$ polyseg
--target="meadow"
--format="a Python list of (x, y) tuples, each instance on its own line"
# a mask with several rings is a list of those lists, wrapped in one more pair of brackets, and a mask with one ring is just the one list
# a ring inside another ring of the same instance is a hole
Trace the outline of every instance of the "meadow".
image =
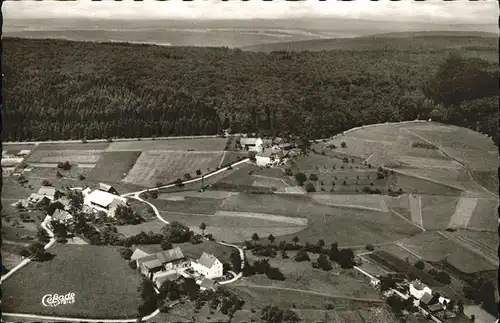
[(192, 178), (197, 177), (195, 172), (199, 169), (203, 173), (208, 172), (208, 169), (213, 170), (219, 165), (222, 156), (222, 152), (187, 152), (173, 151), (169, 152), (153, 151), (143, 151), (130, 171), (123, 180), (127, 182), (142, 185), (146, 187), (154, 187), (158, 182), (167, 183), (175, 180), (178, 178), (185, 179), (184, 175), (189, 173)]
[[(137, 307), (140, 302), (140, 296), (137, 290), (141, 280), (140, 275), (129, 267), (115, 247), (108, 247), (84, 245), (57, 245), (49, 251), (55, 255), (54, 259), (44, 262), (33, 262), (2, 283), (3, 296), (2, 303), (2, 310), (8, 312), (16, 312), (45, 315), (86, 318), (99, 318), (134, 319), (137, 315)], [(75, 303), (63, 305), (58, 307), (46, 307), (41, 304), (42, 295), (56, 293), (63, 295), (71, 292), (75, 293)]]
[(125, 177), (134, 165), (141, 153), (140, 151), (104, 151), (102, 154), (100, 159), (92, 170), (88, 172), (87, 177), (89, 179), (106, 181), (107, 182), (118, 182), (124, 179)]
[(179, 139), (173, 137), (168, 139), (154, 140), (120, 141), (111, 143), (107, 149), (107, 151), (118, 151), (137, 150), (146, 151), (151, 150), (153, 151), (158, 150), (162, 150), (166, 151), (170, 150), (179, 151), (186, 151), (190, 150), (197, 151), (223, 151), (227, 141), (227, 138), (205, 138)]

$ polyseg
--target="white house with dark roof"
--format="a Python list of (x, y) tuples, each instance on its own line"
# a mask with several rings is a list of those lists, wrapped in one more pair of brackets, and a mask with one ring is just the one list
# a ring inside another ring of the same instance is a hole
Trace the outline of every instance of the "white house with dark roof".
[(194, 270), (205, 277), (210, 279), (214, 278), (223, 277), (223, 266), (222, 262), (212, 255), (204, 252), (199, 259), (191, 262), (191, 265)]

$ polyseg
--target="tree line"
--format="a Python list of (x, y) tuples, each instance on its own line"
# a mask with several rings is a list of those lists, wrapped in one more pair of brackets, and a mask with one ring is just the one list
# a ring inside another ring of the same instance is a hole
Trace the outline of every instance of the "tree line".
[(306, 135), (310, 138), (325, 137), (359, 125), (381, 122), (432, 118), (438, 121), (469, 127), (497, 138), (498, 102), (498, 64), (452, 55), (449, 49), (406, 48), (401, 51), (366, 50), (362, 51), (282, 52), (260, 53), (218, 48), (171, 47), (110, 43), (102, 44), (48, 40), (5, 38), (4, 119), (3, 140), (91, 139), (113, 137), (138, 137), (216, 134), (229, 127), (233, 132), (258, 132), (265, 135)]

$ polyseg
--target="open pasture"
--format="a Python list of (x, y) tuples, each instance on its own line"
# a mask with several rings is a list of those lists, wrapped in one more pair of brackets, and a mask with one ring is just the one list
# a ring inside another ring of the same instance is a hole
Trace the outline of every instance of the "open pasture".
[(26, 159), (26, 163), (55, 163), (68, 161), (73, 164), (86, 163), (96, 163), (99, 161), (102, 151), (98, 150), (48, 150), (38, 148), (32, 152), (30, 156)]
[(441, 184), (436, 183), (425, 179), (407, 175), (408, 174), (395, 173), (395, 187), (400, 188), (405, 192), (414, 194), (429, 195), (438, 195), (453, 196), (457, 196), (461, 195), (462, 191), (457, 188), (455, 188)]
[(88, 172), (87, 177), (88, 179), (99, 180), (107, 182), (118, 182), (122, 180), (134, 165), (141, 153), (137, 151), (121, 151), (117, 152), (104, 152), (98, 162), (92, 170)]
[(108, 142), (90, 142), (86, 143), (80, 142), (73, 143), (43, 143), (36, 146), (36, 150), (46, 150), (50, 151), (57, 150), (79, 150), (83, 151), (92, 150), (96, 150), (101, 151), (106, 149), (111, 144)]
[[(141, 279), (140, 275), (129, 267), (126, 261), (121, 258), (117, 248), (104, 246), (78, 245), (63, 245), (59, 244), (49, 251), (55, 255), (54, 259), (44, 262), (33, 262), (2, 283), (3, 296), (2, 303), (2, 310), (8, 312), (17, 312), (68, 317), (95, 318), (125, 318), (134, 319), (137, 314), (137, 307), (140, 302), (140, 296), (138, 290)], [(44, 307), (41, 302), (43, 295), (56, 293), (63, 295), (71, 292), (75, 293), (75, 303), (63, 305), (56, 307)]]
[(424, 228), (431, 230), (440, 229), (446, 229), (455, 211), (455, 209), (459, 200), (459, 197), (440, 196), (426, 195), (421, 195), (421, 210)]
[(224, 151), (222, 161), (222, 165), (225, 165), (230, 163), (234, 163), (241, 159), (249, 158), (248, 157), (248, 152), (244, 151)]
[(398, 245), (397, 243), (392, 243), (394, 244), (387, 244), (380, 247), (383, 251), (388, 253), (400, 259), (408, 262), (411, 264), (413, 264), (419, 260), (421, 259), (412, 253)]
[(401, 195), (396, 197), (384, 196), (384, 200), (386, 204), (391, 211), (397, 212), (397, 213), (411, 221), (411, 216), (409, 198), (408, 194), (403, 194)]
[(384, 196), (378, 195), (360, 195), (352, 194), (346, 195), (334, 194), (312, 194), (311, 198), (318, 203), (333, 206), (358, 207), (371, 209), (376, 210), (383, 212), (387, 212), (388, 210), (387, 206), (384, 200)]
[(168, 221), (178, 221), (186, 225), (195, 232), (201, 234), (201, 229), (200, 231), (199, 226), (203, 221), (207, 226), (205, 233), (213, 234), (217, 239), (232, 243), (239, 243), (245, 240), (250, 240), (253, 233), (257, 233), (260, 237), (266, 237), (270, 234), (277, 235), (293, 234), (303, 229), (304, 226), (266, 219), (251, 217), (242, 217), (218, 215), (217, 216), (207, 215), (188, 215), (161, 211), (161, 217)]
[(277, 178), (258, 175), (252, 175), (253, 179), (254, 177), (254, 183), (253, 181), (252, 186), (264, 187), (280, 189), (285, 189), (290, 186), (290, 185), (285, 182), (284, 180)]
[(214, 170), (219, 164), (222, 156), (222, 152), (160, 152), (148, 151), (142, 153), (130, 171), (124, 179), (124, 181), (149, 187), (155, 186), (157, 182), (167, 183), (173, 181), (178, 178), (184, 179), (184, 174), (189, 173), (192, 177), (196, 177), (196, 170), (200, 169), (204, 173), (208, 172), (207, 168)]
[(194, 191), (177, 192), (171, 193), (163, 193), (158, 196), (158, 199), (173, 200), (173, 199), (180, 200), (185, 200), (186, 197), (196, 198), (217, 199), (225, 199), (230, 197), (234, 195), (238, 195), (240, 193), (225, 191), (209, 190), (201, 192), (192, 190)]
[(198, 151), (223, 151), (227, 142), (227, 138), (206, 138), (184, 139), (169, 138), (171, 139), (152, 140), (122, 141), (110, 143), (106, 151), (135, 150), (143, 151), (154, 150), (166, 150), (185, 151), (189, 150)]
[[(327, 142), (322, 149), (325, 151), (325, 154), (330, 154), (330, 152), (335, 152), (338, 154), (343, 154), (351, 156), (355, 156), (359, 158), (366, 159), (376, 152), (381, 150), (388, 146), (392, 145), (392, 141), (377, 140), (372, 138), (354, 137), (350, 135), (342, 136), (338, 137)], [(346, 147), (342, 149), (341, 145), (342, 141), (346, 143)], [(330, 145), (334, 145), (338, 148), (332, 149), (327, 147)], [(316, 151), (320, 151), (320, 148), (316, 148)]]
[[(345, 169), (350, 169), (350, 166), (357, 170), (365, 170), (369, 169), (368, 166), (363, 164), (362, 161), (355, 157), (345, 156), (339, 154), (335, 154), (335, 156), (315, 154), (311, 154), (307, 156), (299, 156), (293, 159), (290, 163), (290, 167), (292, 171), (297, 172), (309, 173), (311, 172), (330, 171), (341, 170), (341, 166), (343, 165)], [(343, 158), (348, 158), (348, 162), (344, 164)]]
[(497, 232), (498, 226), (498, 216), (499, 200), (494, 198), (477, 198), (477, 204), (471, 217), (468, 223), (467, 228), (474, 230), (486, 231)]
[(499, 185), (498, 176), (498, 171), (496, 170), (494, 171), (474, 171), (473, 170), (472, 175), (477, 182), (478, 183), (484, 187), (492, 192), (493, 192), (497, 193)]
[(177, 196), (177, 198), (174, 197), (169, 200), (165, 199), (150, 199), (149, 202), (156, 206), (160, 211), (176, 212), (180, 213), (193, 214), (202, 214), (213, 215), (220, 208), (220, 204), (224, 202), (220, 199), (196, 197), (185, 197)]
[(22, 150), (32, 150), (36, 147), (35, 145), (27, 144), (7, 144), (3, 143), (3, 148), (2, 146), (3, 152), (5, 152), (7, 154), (16, 154), (20, 152)]
[(160, 233), (162, 228), (166, 224), (157, 219), (150, 219), (152, 220), (135, 225), (120, 225), (116, 226), (118, 232), (126, 237), (134, 236), (142, 232), (149, 232)]
[(463, 272), (468, 273), (478, 272), (486, 270), (490, 270), (497, 267), (488, 261), (485, 257), (470, 249), (465, 247), (459, 240), (453, 239), (453, 235), (447, 238), (446, 234), (456, 234), (443, 231), (444, 235), (436, 231), (430, 232), (429, 231), (404, 240), (400, 243), (406, 248), (427, 261), (432, 262), (438, 262), (445, 261), (457, 269)]
[[(273, 281), (262, 275), (256, 275), (244, 278), (237, 282), (239, 284), (244, 284), (264, 286), (272, 286), (312, 291), (332, 296), (374, 299), (380, 299), (380, 294), (367, 283), (365, 276), (356, 271), (345, 271), (335, 268), (331, 272), (326, 272), (320, 269), (314, 269), (309, 262), (295, 262), (293, 253), (289, 252), (290, 259), (283, 259), (279, 257), (269, 259), (269, 263), (272, 267), (279, 268), (286, 278), (286, 281)], [(250, 254), (247, 256), (250, 263), (259, 258)], [(311, 255), (311, 259), (316, 259), (315, 255)]]
[[(359, 246), (363, 247), (367, 244), (378, 244), (401, 239), (417, 234), (420, 230), (401, 218), (389, 212), (381, 212), (357, 209), (337, 208), (331, 208), (328, 213), (308, 215), (308, 227), (296, 234), (302, 242), (316, 243), (318, 239), (324, 239), (327, 244), (335, 242), (338, 242), (341, 247), (352, 247)], [(290, 242), (294, 235), (289, 235), (279, 238)]]

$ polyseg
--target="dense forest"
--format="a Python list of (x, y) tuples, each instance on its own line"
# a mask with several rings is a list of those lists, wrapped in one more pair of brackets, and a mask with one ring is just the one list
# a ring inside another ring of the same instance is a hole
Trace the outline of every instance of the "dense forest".
[[(358, 125), (390, 121), (411, 120), (419, 117), (468, 127), (498, 138), (498, 63), (462, 56), (460, 50), (423, 48), (318, 51), (258, 53), (225, 48), (174, 47), (115, 43), (72, 42), (61, 40), (44, 40), (4, 38), (4, 84), (3, 141), (111, 138), (216, 134), (229, 127), (232, 132), (257, 132), (267, 135), (297, 135), (312, 138), (326, 137)], [(491, 46), (491, 40), (485, 40), (485, 46)]]

